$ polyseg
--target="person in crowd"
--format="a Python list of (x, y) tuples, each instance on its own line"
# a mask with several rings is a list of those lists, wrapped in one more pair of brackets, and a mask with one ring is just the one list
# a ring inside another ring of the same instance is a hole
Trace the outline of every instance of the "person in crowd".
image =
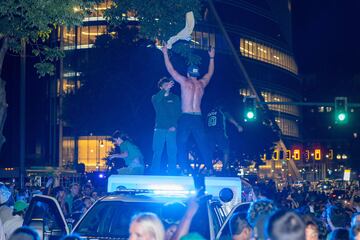
[(94, 201), (91, 197), (85, 196), (82, 200), (85, 206), (85, 210), (84, 210), (85, 212), (93, 205)]
[(357, 212), (353, 214), (351, 221), (351, 225), (352, 227), (356, 225), (360, 225), (360, 212)]
[(165, 230), (165, 240), (170, 240), (176, 232), (182, 218), (186, 210), (186, 207), (184, 203), (176, 201), (177, 202), (171, 202), (164, 204), (163, 208), (162, 209), (162, 219), (164, 224)]
[(5, 240), (5, 235), (3, 225), (0, 219), (0, 240)]
[(88, 183), (83, 187), (82, 194), (84, 196), (92, 197), (91, 196), (91, 192), (92, 194), (93, 189), (90, 183)]
[(186, 211), (181, 220), (175, 232), (171, 238), (169, 239), (174, 240), (178, 240), (183, 239), (186, 235), (187, 239), (191, 239), (189, 237), (190, 234), (197, 234), (195, 233), (190, 233), (190, 228), (192, 221), (199, 209), (200, 205), (199, 205), (201, 200), (203, 196), (201, 197), (194, 197), (189, 199)]
[(360, 225), (355, 225), (351, 227), (350, 230), (350, 238), (348, 239), (353, 240), (360, 240)]
[(0, 183), (0, 219), (3, 224), (7, 223), (5, 222), (7, 221), (13, 217), (12, 213), (12, 209), (9, 205), (9, 203), (11, 200), (11, 193), (7, 187), (2, 183)]
[(351, 196), (350, 202), (352, 206), (352, 207), (356, 212), (360, 212), (360, 190), (355, 190), (354, 192), (353, 190), (352, 198)]
[(21, 200), (27, 202), (28, 202), (30, 196), (29, 193), (28, 189), (20, 189), (17, 194), (16, 197), (16, 201)]
[(86, 211), (86, 207), (83, 201), (83, 199), (77, 198), (73, 203), (71, 218), (73, 220), (73, 224), (76, 224), (80, 219), (85, 212)]
[(69, 215), (68, 214), (68, 208), (66, 206), (66, 193), (64, 188), (60, 186), (53, 188), (53, 195), (57, 200), (61, 208), (64, 215), (65, 216)]
[(23, 226), (14, 231), (14, 233), (10, 236), (9, 240), (40, 240), (40, 237), (36, 231), (29, 227), (27, 227)]
[(229, 227), (230, 225), (230, 232), (232, 239), (233, 240), (250, 240), (252, 235), (252, 230), (250, 225), (246, 219), (246, 214), (240, 213), (236, 213), (231, 217)]
[(139, 148), (131, 141), (127, 134), (119, 132), (118, 130), (113, 133), (112, 137), (114, 144), (114, 145), (119, 147), (121, 152), (120, 153), (116, 153), (109, 156), (110, 159), (117, 158), (123, 158), (125, 161), (126, 167), (120, 168), (118, 171), (119, 174), (138, 175), (140, 175), (144, 173), (144, 169), (143, 156)]
[(81, 240), (81, 237), (77, 234), (72, 234), (64, 236), (61, 240)]
[(181, 88), (181, 106), (182, 114), (179, 119), (178, 124), (177, 138), (178, 140), (178, 161), (181, 167), (185, 170), (189, 168), (187, 146), (188, 139), (192, 133), (199, 150), (201, 159), (202, 159), (209, 173), (212, 173), (212, 159), (208, 143), (205, 132), (204, 124), (202, 119), (201, 102), (205, 89), (213, 75), (214, 71), (214, 66), (215, 48), (212, 47), (209, 53), (210, 60), (209, 62), (208, 71), (202, 78), (198, 80), (200, 75), (198, 66), (189, 66), (186, 77), (178, 73), (174, 68), (169, 58), (167, 45), (162, 48), (166, 69), (175, 81), (179, 83)]
[(130, 235), (129, 240), (164, 240), (165, 234), (164, 226), (163, 225), (161, 221), (156, 215), (152, 213), (144, 212), (145, 213), (140, 213), (134, 216), (131, 221), (130, 225), (129, 232)]
[(331, 232), (329, 234), (327, 238), (327, 240), (348, 240), (349, 238), (349, 233), (348, 229), (344, 228), (337, 228), (335, 229)]
[(153, 139), (153, 157), (151, 169), (152, 173), (156, 174), (160, 173), (160, 168), (163, 150), (166, 143), (168, 162), (168, 173), (172, 175), (176, 173), (177, 153), (176, 136), (177, 122), (180, 115), (181, 114), (180, 101), (179, 97), (171, 92), (175, 82), (171, 79), (164, 77), (159, 80), (158, 85), (160, 91), (156, 94), (152, 96), (152, 103), (156, 113), (156, 118)]
[(332, 231), (336, 229), (337, 228), (345, 228), (350, 226), (350, 218), (346, 211), (341, 207), (340, 206), (336, 206), (330, 205), (326, 210), (326, 217), (328, 228)]
[(248, 208), (247, 216), (247, 220), (253, 230), (253, 237), (257, 239), (265, 239), (265, 231), (264, 227), (267, 220), (271, 214), (277, 210), (275, 204), (272, 200), (266, 199), (259, 199), (251, 204), (249, 210)]
[(66, 209), (67, 207), (67, 213), (70, 214), (72, 213), (73, 203), (74, 201), (80, 197), (79, 193), (80, 189), (80, 185), (77, 183), (73, 183), (70, 187), (70, 193), (68, 194), (67, 195), (65, 199)]
[(215, 151), (217, 147), (220, 152), (220, 158), (223, 162), (223, 168), (224, 170), (229, 168), (229, 155), (230, 151), (229, 140), (227, 133), (227, 121), (234, 125), (238, 132), (242, 132), (243, 128), (228, 111), (226, 111), (222, 105), (218, 103), (218, 104), (207, 113), (206, 126), (207, 124), (207, 132), (209, 137), (209, 141), (211, 152), (212, 153), (216, 152)]
[(97, 191), (93, 191), (91, 194), (91, 198), (95, 201), (94, 202), (98, 200), (99, 199), (98, 192)]
[(17, 201), (16, 201), (14, 205), (13, 216), (12, 218), (5, 222), (3, 227), (4, 227), (5, 238), (7, 239), (11, 238), (10, 237), (16, 229), (22, 226), (24, 220), (24, 216), (26, 211), (28, 207), (28, 204), (25, 202), (21, 200)]
[(275, 240), (306, 240), (305, 229), (305, 225), (299, 216), (295, 212), (282, 210), (278, 210), (269, 217), (266, 229), (266, 234), (268, 239)]
[(300, 215), (300, 216), (305, 224), (305, 230), (306, 240), (318, 240), (319, 238), (319, 227), (316, 222), (315, 218), (312, 216), (310, 212), (306, 213), (304, 214), (306, 215)]

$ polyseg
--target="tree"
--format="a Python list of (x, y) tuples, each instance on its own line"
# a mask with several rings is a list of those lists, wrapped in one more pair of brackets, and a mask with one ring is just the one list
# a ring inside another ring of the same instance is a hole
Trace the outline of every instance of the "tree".
[(75, 25), (79, 25), (92, 3), (93, 2), (82, 0), (65, 0), (61, 1), (43, 0), (2, 0), (0, 4), (0, 42), (1, 46), (0, 53), (0, 150), (6, 138), (2, 135), (4, 124), (6, 119), (7, 107), (5, 87), (5, 82), (1, 77), (2, 69), (6, 54), (10, 51), (16, 54), (20, 53), (21, 49), (21, 41), (24, 41), (31, 46), (32, 54), (38, 57), (40, 61), (34, 65), (40, 77), (47, 75), (54, 75), (55, 69), (53, 62), (64, 56), (64, 53), (57, 47), (50, 47), (47, 42), (52, 32), (60, 26)]
[[(111, 26), (118, 26), (129, 22), (129, 15), (139, 21), (140, 28), (138, 37), (150, 40), (154, 42), (158, 41), (163, 42), (167, 41), (172, 36), (176, 35), (185, 25), (185, 16), (187, 12), (192, 11), (194, 14), (196, 20), (199, 21), (201, 8), (200, 0), (152, 0), (148, 1), (138, 0), (114, 0), (114, 3), (110, 9), (106, 11), (106, 16)], [(200, 64), (200, 57), (192, 53), (189, 43), (190, 42), (182, 41), (174, 45), (172, 50), (185, 58), (188, 64)]]

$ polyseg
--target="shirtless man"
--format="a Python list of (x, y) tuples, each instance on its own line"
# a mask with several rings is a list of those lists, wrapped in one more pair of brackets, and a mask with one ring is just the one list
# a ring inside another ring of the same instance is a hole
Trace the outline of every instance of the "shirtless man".
[(188, 153), (186, 148), (188, 139), (191, 133), (192, 134), (196, 142), (198, 148), (200, 152), (200, 156), (208, 170), (212, 170), (211, 154), (208, 143), (206, 138), (204, 126), (201, 113), (201, 102), (204, 92), (205, 87), (207, 86), (214, 72), (214, 62), (215, 50), (213, 46), (209, 52), (210, 59), (209, 64), (208, 71), (202, 78), (198, 80), (199, 74), (199, 69), (195, 66), (189, 66), (186, 77), (178, 73), (174, 68), (168, 56), (168, 50), (165, 45), (162, 50), (166, 67), (169, 73), (173, 78), (176, 81), (181, 85), (181, 104), (182, 114), (178, 122), (178, 159), (180, 166), (184, 169), (188, 169)]

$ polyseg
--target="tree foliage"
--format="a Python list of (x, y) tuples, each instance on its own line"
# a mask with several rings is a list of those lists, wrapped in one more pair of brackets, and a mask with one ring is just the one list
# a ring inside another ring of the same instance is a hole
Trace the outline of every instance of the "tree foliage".
[[(139, 36), (141, 38), (148, 39), (154, 42), (157, 41), (163, 42), (168, 40), (172, 36), (177, 34), (185, 25), (185, 16), (188, 11), (193, 11), (196, 21), (199, 21), (201, 17), (201, 5), (200, 0), (131, 0), (114, 0), (114, 4), (110, 9), (106, 11), (106, 17), (112, 26), (118, 26), (125, 23), (126, 24), (130, 21), (129, 16), (138, 20), (140, 25)], [(200, 64), (200, 57), (192, 53), (189, 43), (190, 42), (182, 41), (173, 46), (173, 51), (181, 55), (186, 59), (188, 64)]]
[[(5, 48), (4, 55), (8, 49), (15, 53), (19, 53), (21, 49), (21, 39), (25, 39), (26, 43), (32, 45), (32, 53), (40, 58), (40, 62), (35, 65), (40, 76), (47, 74), (54, 74), (55, 68), (52, 64), (53, 61), (63, 57), (64, 54), (56, 47), (50, 48), (46, 42), (49, 38), (52, 31), (61, 25), (64, 26), (79, 25), (92, 3), (91, 1), (79, 0), (64, 0), (60, 1), (46, 0), (2, 0), (0, 6), (0, 38), (2, 41), (2, 48)], [(0, 65), (3, 65), (1, 60)]]
[(92, 1), (80, 0), (63, 0), (59, 1), (49, 0), (1, 0), (0, 3), (0, 98), (0, 151), (5, 140), (5, 138), (2, 133), (7, 114), (7, 108), (5, 82), (1, 78), (2, 69), (4, 64), (5, 56), (9, 50), (16, 54), (21, 52), (23, 40), (29, 46), (33, 54), (41, 60), (34, 65), (40, 77), (48, 74), (53, 75), (55, 72), (55, 65), (52, 63), (65, 55), (57, 46), (49, 46), (49, 39), (52, 32), (60, 26), (66, 26), (79, 25), (85, 15), (92, 5)]

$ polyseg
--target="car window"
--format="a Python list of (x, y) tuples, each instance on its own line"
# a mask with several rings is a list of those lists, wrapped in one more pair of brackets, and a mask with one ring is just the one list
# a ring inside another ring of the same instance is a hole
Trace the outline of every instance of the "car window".
[(93, 236), (112, 237), (125, 238), (129, 235), (128, 231), (130, 222), (132, 217), (138, 213), (143, 212), (152, 212), (156, 214), (161, 216), (161, 212), (162, 204), (158, 203), (129, 202), (113, 202), (100, 202), (90, 210), (76, 228), (74, 232), (87, 236)]
[(58, 207), (55, 202), (51, 199), (46, 198), (34, 197), (31, 203), (26, 215), (24, 219), (24, 225), (33, 227), (44, 233), (49, 235), (52, 239), (56, 239), (61, 237), (61, 235), (65, 235), (67, 230), (66, 227), (65, 222), (58, 209)]
[(225, 224), (223, 229), (222, 230), (221, 234), (219, 239), (223, 240), (226, 239), (231, 239), (230, 224), (230, 220), (233, 215), (237, 213), (242, 215), (245, 216), (247, 215), (247, 212), (250, 206), (250, 203), (243, 203), (236, 207), (231, 214), (232, 215), (229, 215), (227, 220), (228, 220)]

